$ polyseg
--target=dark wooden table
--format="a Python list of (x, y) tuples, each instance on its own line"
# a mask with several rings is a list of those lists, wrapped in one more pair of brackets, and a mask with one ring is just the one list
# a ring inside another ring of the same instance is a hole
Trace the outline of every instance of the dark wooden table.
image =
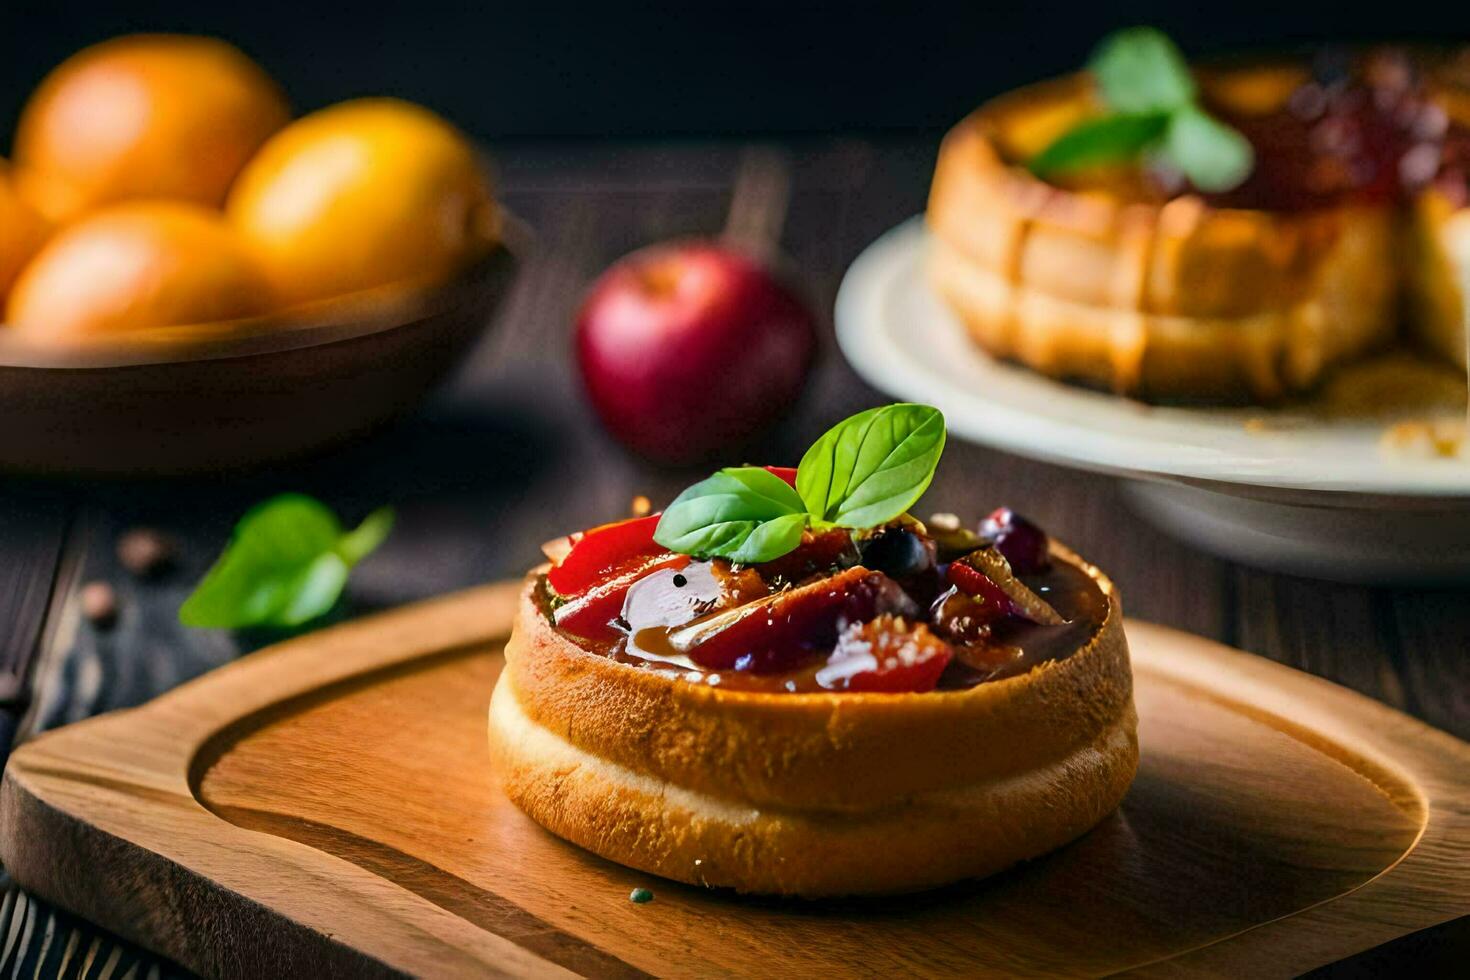
[[(534, 247), (497, 325), (455, 378), (418, 416), (368, 441), (316, 460), (249, 475), (167, 482), (59, 483), (0, 476), (0, 760), (9, 740), (151, 697), (278, 636), (185, 630), (175, 622), (176, 608), (224, 544), (234, 520), (253, 501), (292, 488), (317, 494), (352, 522), (384, 502), (397, 507), (399, 524), (387, 544), (358, 568), (337, 619), (520, 573), (538, 558), (540, 541), (622, 515), (637, 492), (664, 502), (699, 474), (657, 469), (627, 455), (600, 430), (583, 401), (568, 355), (570, 325), (582, 289), (613, 259), (641, 245), (667, 238), (720, 233), (736, 198), (741, 222), (780, 228), (780, 247), (825, 319), (847, 264), (878, 234), (923, 208), (935, 140), (897, 141), (828, 140), (772, 146), (699, 145), (616, 147), (576, 144), (498, 149), (504, 201), (534, 230)], [(1152, 529), (1126, 508), (1113, 481), (953, 442), (920, 513), (945, 510), (976, 517), (1004, 502), (1026, 512), (1107, 570), (1120, 585), (1128, 613), (1205, 635), (1331, 679), (1470, 739), (1470, 590), (1377, 589), (1310, 581), (1239, 567), (1189, 549)], [(95, 969), (171, 969), (12, 889), (0, 909), (0, 974), (49, 976), (90, 956)], [(844, 364), (827, 330), (821, 364), (788, 425), (763, 448), (763, 462), (794, 463), (812, 438), (844, 415), (884, 400)], [(1470, 932), (1462, 919), (1339, 965), (1335, 973), (1460, 965)], [(163, 529), (179, 542), (179, 566), (158, 581), (141, 582), (121, 569), (113, 552), (120, 531), (139, 525)], [(112, 583), (122, 603), (117, 625), (99, 631), (78, 614), (78, 586), (94, 579)]]

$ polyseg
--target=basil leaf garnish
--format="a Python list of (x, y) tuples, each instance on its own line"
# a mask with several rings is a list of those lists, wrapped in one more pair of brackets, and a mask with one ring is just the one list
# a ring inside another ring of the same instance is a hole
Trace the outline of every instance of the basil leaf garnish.
[(1196, 87), (1188, 66), (1179, 50), (1165, 34), (1151, 27), (1136, 27), (1113, 33), (1099, 45), (1089, 64), (1107, 105), (1116, 112), (1124, 114), (1145, 114), (1171, 111), (1191, 104), (1196, 96)]
[(251, 509), (237, 523), (231, 542), (179, 610), (179, 621), (190, 627), (240, 628), (254, 626), (292, 627), (328, 613), (339, 597), (352, 567), (381, 544), (391, 530), (394, 512), (388, 507), (373, 512), (358, 528), (345, 533), (336, 515), (321, 502), (301, 494), (282, 494)]
[(682, 492), (664, 512), (655, 531), (654, 541), (672, 551), (703, 557), (721, 557), (740, 562), (769, 561), (794, 549), (800, 542), (807, 519), (801, 497), (784, 480), (759, 467), (725, 468)]
[(1043, 178), (1063, 172), (1151, 157), (1178, 170), (1201, 192), (1223, 192), (1240, 185), (1249, 175), (1255, 161), (1251, 146), (1242, 134), (1206, 113), (1199, 105), (1197, 86), (1179, 50), (1167, 36), (1154, 28), (1138, 27), (1115, 33), (1103, 41), (1088, 64), (1108, 113), (1082, 121), (1061, 135), (1027, 163), (1032, 172)]
[(743, 563), (757, 563), (773, 560), (796, 549), (800, 544), (809, 519), (808, 515), (799, 513), (780, 516), (761, 524), (753, 530), (740, 547), (726, 557), (733, 561)]
[(1254, 154), (1250, 143), (1237, 131), (1221, 123), (1195, 107), (1188, 107), (1177, 112), (1170, 118), (1160, 154), (1165, 161), (1175, 166), (1198, 188), (1207, 192), (1225, 191), (1237, 186), (1249, 176), (1254, 163)]
[(384, 542), (391, 531), (395, 520), (394, 510), (388, 507), (381, 507), (369, 514), (357, 528), (343, 535), (339, 540), (335, 550), (351, 566), (356, 564), (379, 547)]
[(945, 442), (944, 419), (937, 409), (915, 404), (896, 404), (864, 411), (833, 427), (807, 451), (798, 468), (795, 487), (761, 467), (726, 468), (683, 491), (662, 514), (653, 540), (671, 551), (703, 558), (720, 557), (743, 563), (769, 562), (797, 548), (807, 527), (861, 529), (875, 527), (900, 516), (919, 499), (932, 479)]
[(1124, 163), (1135, 159), (1164, 134), (1170, 123), (1170, 115), (1162, 113), (1143, 115), (1108, 115), (1085, 121), (1061, 136), (1029, 163), (1031, 171), (1043, 177), (1060, 172), (1110, 164)]
[(855, 529), (875, 527), (901, 515), (918, 500), (931, 482), (946, 440), (943, 416), (937, 409), (921, 405), (901, 403), (863, 411), (830, 429), (805, 453), (797, 472), (797, 489), (809, 513), (819, 522)]

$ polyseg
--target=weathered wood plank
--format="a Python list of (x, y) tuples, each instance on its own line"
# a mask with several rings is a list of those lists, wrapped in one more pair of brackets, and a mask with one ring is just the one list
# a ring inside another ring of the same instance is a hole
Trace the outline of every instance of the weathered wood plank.
[(70, 507), (64, 498), (42, 492), (37, 488), (17, 486), (0, 496), (0, 769), (3, 769), (14, 735), (29, 704), (32, 679), (53, 590), (60, 569), (70, 517)]

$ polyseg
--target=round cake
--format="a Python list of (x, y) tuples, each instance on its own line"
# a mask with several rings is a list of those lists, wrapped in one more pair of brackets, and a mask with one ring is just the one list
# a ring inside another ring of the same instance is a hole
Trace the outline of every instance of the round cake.
[(941, 149), (928, 207), (930, 280), (982, 349), (1049, 375), (1103, 386), (1124, 394), (1164, 400), (1271, 401), (1314, 386), (1332, 366), (1405, 339), (1462, 366), (1466, 357), (1462, 284), (1470, 270), (1470, 219), (1463, 218), (1470, 130), (1463, 91), (1443, 65), (1424, 65), (1397, 52), (1376, 51), (1314, 63), (1277, 61), (1195, 69), (1199, 105), (1246, 138), (1255, 162), (1244, 182), (1225, 191), (1205, 191), (1148, 160), (1038, 175), (1034, 162), (1063, 135), (1109, 111), (1093, 72), (1023, 88), (986, 104), (952, 130)]
[(808, 530), (795, 550), (774, 561), (750, 563), (694, 558), (662, 550), (649, 537), (658, 516), (606, 526), (574, 537), (529, 576), (490, 709), (491, 740), (498, 774), (510, 799), (546, 829), (607, 859), (680, 881), (747, 892), (811, 897), (911, 891), (990, 874), (1058, 847), (1085, 833), (1119, 804), (1135, 775), (1138, 753), (1131, 677), (1118, 594), (1106, 575), (1009, 512), (997, 512), (989, 537), (956, 528), (932, 529), (910, 518), (861, 532)]

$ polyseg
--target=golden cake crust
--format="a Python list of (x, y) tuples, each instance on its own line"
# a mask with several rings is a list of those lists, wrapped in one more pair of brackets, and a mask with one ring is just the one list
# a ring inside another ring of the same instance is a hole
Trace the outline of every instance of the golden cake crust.
[[(964, 321), (976, 343), (997, 356), (1015, 359), (1043, 373), (1100, 383), (1123, 393), (1155, 397), (1271, 399), (1313, 385), (1330, 365), (1389, 341), (1395, 329), (1395, 215), (1389, 206), (1345, 206), (1290, 213), (1211, 207), (1195, 194), (1154, 201), (1126, 186), (1070, 189), (1041, 181), (1018, 163), (1091, 110), (1091, 86), (1081, 75), (1024, 88), (983, 106), (951, 131), (941, 148), (926, 216), (934, 237), (927, 267), (933, 284)], [(1243, 90), (1256, 80), (1247, 72), (1214, 80)], [(1289, 90), (1271, 77), (1273, 90)]]
[(751, 892), (810, 896), (907, 891), (990, 873), (1057, 847), (1089, 829), (1118, 804), (1136, 772), (1137, 748), (1131, 677), (1117, 594), (1105, 576), (1056, 545), (1058, 559), (1076, 563), (1091, 575), (1108, 598), (1108, 615), (1076, 653), (1024, 675), (959, 691), (912, 694), (795, 694), (736, 691), (671, 678), (584, 651), (551, 628), (533, 600), (534, 572), (527, 587), (491, 707), (491, 744), (507, 793), (528, 814), (555, 833), (612, 860), (678, 880)]

